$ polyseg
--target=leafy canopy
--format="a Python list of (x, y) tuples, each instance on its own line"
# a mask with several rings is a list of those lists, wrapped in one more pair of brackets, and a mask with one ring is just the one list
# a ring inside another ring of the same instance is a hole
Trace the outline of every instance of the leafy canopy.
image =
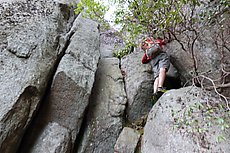
[[(217, 17), (219, 18), (219, 22), (223, 22), (226, 17), (224, 14), (229, 13), (229, 8), (230, 4), (229, 0), (219, 0), (215, 1), (211, 0), (80, 0), (75, 10), (77, 14), (81, 12), (84, 8), (84, 15), (92, 19), (100, 22), (104, 27), (108, 27), (111, 22), (118, 26), (122, 37), (125, 42), (128, 46), (136, 46), (136, 43), (140, 35), (145, 35), (157, 37), (160, 36), (170, 40), (175, 39), (173, 40), (178, 40), (184, 50), (192, 50), (191, 48), (183, 46), (185, 42), (181, 41), (178, 36), (184, 33), (190, 32), (195, 37), (192, 39), (196, 39), (199, 34), (198, 28), (209, 25), (214, 22), (216, 22)], [(111, 21), (105, 19), (105, 15), (108, 10), (110, 6), (116, 6), (115, 17), (110, 19)]]

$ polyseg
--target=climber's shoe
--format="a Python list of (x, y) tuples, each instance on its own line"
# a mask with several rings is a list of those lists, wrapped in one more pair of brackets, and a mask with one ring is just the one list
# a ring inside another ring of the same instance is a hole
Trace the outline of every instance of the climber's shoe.
[(157, 93), (161, 92), (159, 93), (165, 93), (167, 91), (165, 87), (158, 87), (157, 92)]
[(151, 100), (154, 105), (158, 99), (167, 91), (166, 88), (162, 87), (158, 87), (158, 89), (156, 93), (153, 93), (152, 100)]

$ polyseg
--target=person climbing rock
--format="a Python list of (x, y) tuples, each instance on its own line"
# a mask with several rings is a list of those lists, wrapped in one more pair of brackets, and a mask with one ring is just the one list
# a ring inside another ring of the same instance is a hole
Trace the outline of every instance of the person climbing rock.
[(151, 37), (147, 37), (149, 38), (145, 38), (140, 44), (141, 49), (144, 51), (144, 54), (142, 58), (142, 63), (145, 64), (149, 63), (151, 64), (154, 77), (155, 80), (154, 81), (153, 92), (154, 90), (153, 96), (159, 98), (166, 90), (165, 86), (164, 88), (163, 86), (166, 76), (166, 72), (168, 71), (170, 64), (169, 56), (168, 56), (166, 52), (163, 51), (163, 47), (166, 43), (164, 40), (160, 39), (154, 39)]

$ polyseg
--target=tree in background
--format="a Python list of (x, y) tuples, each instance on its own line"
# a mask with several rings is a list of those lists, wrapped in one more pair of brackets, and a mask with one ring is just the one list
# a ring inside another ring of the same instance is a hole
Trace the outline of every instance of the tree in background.
[[(166, 39), (171, 40), (177, 40), (182, 46), (185, 51), (192, 50), (192, 44), (194, 40), (198, 37), (200, 27), (207, 26), (218, 20), (218, 22), (223, 22), (226, 18), (225, 14), (229, 14), (229, 10), (230, 2), (227, 0), (102, 0), (104, 1), (96, 0), (80, 0), (75, 11), (77, 13), (81, 12), (85, 7), (85, 15), (90, 18), (94, 20), (98, 21), (104, 26), (108, 26), (108, 22), (112, 22), (121, 27), (120, 32), (125, 39), (123, 40), (128, 40), (129, 45), (135, 45), (136, 40), (137, 36), (143, 35), (143, 34), (157, 37), (158, 36), (162, 36)], [(110, 21), (106, 20), (104, 16), (109, 6), (107, 5), (116, 5), (118, 9), (114, 12), (116, 17)], [(188, 44), (177, 37), (188, 32), (188, 31), (192, 33), (193, 39), (190, 45), (185, 45)]]
[[(92, 19), (100, 22), (104, 27), (108, 27), (110, 22), (112, 22), (120, 27), (119, 32), (120, 35), (123, 39), (126, 45), (125, 49), (118, 55), (121, 57), (128, 53), (130, 53), (132, 48), (137, 46), (139, 39), (144, 36), (160, 37), (168, 41), (175, 40), (181, 45), (182, 49), (191, 55), (193, 62), (193, 72), (194, 76), (198, 76), (197, 67), (198, 69), (197, 61), (194, 54), (194, 45), (198, 38), (202, 37), (202, 33), (206, 27), (217, 25), (218, 33), (214, 39), (218, 40), (217, 43), (218, 47), (223, 47), (229, 51), (230, 51), (229, 45), (223, 35), (225, 29), (230, 29), (230, 25), (226, 23), (230, 14), (230, 0), (102, 0), (104, 1), (96, 0), (80, 0), (75, 10), (77, 14), (85, 8), (84, 15)], [(110, 19), (113, 21), (106, 20), (104, 16), (110, 5), (116, 5), (115, 17)]]

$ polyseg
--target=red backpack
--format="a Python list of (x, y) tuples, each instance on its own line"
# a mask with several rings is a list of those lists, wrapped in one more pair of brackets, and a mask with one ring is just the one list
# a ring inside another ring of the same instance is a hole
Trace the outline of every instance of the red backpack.
[(149, 49), (146, 50), (146, 53), (147, 57), (151, 57), (153, 58), (159, 53), (162, 51), (164, 43), (164, 41), (160, 39), (155, 39), (151, 37), (147, 37), (144, 41), (145, 44), (148, 44), (149, 48)]
[(154, 44), (158, 44), (160, 48), (158, 49), (162, 49), (163, 47), (163, 45), (165, 45), (164, 41), (161, 39), (155, 39), (152, 37), (148, 37), (143, 41), (146, 43), (150, 46), (151, 45), (152, 46)]

